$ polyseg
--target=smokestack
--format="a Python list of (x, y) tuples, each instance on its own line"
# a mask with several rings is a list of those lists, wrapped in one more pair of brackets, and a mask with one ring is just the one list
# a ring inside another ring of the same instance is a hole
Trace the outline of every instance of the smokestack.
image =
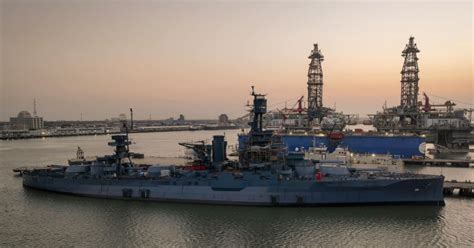
[(225, 141), (225, 137), (222, 135), (215, 135), (214, 137), (213, 135), (212, 148), (212, 158), (213, 162), (220, 163), (224, 162), (227, 158), (226, 157), (226, 152), (227, 142)]
[(134, 126), (133, 121), (133, 110), (134, 109), (130, 108), (130, 112), (131, 122), (131, 128), (129, 129), (133, 130)]

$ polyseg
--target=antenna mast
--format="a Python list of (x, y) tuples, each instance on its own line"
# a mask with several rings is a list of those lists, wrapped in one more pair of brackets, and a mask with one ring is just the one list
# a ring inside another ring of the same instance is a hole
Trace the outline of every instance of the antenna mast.
[(36, 117), (37, 117), (37, 106), (36, 99), (34, 99), (34, 105), (33, 116)]
[(130, 108), (131, 123), (131, 126), (130, 130), (133, 130), (134, 129), (133, 116), (133, 110), (134, 109)]

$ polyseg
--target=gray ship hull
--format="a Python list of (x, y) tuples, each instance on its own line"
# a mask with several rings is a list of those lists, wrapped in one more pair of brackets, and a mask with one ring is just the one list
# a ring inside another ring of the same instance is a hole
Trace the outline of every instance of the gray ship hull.
[(23, 178), (23, 185), (26, 187), (61, 193), (91, 197), (136, 200), (216, 204), (233, 205), (278, 206), (361, 205), (369, 204), (373, 205), (390, 204), (421, 204), (444, 205), (443, 193), (443, 177), (435, 176), (427, 176), (421, 179), (380, 179), (327, 181), (305, 180), (241, 180), (227, 179), (198, 181), (194, 180), (157, 180), (142, 178), (127, 179), (59, 178), (25, 174)]

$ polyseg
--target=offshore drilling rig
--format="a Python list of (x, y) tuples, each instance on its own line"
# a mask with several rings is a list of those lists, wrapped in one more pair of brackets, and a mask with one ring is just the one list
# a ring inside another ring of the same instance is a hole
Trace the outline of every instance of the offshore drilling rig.
[(335, 109), (328, 108), (323, 106), (323, 75), (321, 62), (324, 61), (324, 57), (321, 52), (316, 43), (308, 58), (312, 60), (309, 65), (307, 86), (308, 94), (308, 111), (307, 109), (308, 126), (310, 129), (317, 125), (323, 130), (332, 131), (336, 130), (341, 131), (346, 125), (344, 117), (342, 113), (336, 113)]
[(435, 144), (436, 148), (435, 153), (440, 155), (458, 153), (465, 153), (469, 152), (469, 148), (470, 134), (472, 130), (471, 121), (472, 113), (472, 109), (454, 109), (455, 103), (447, 101), (443, 104), (431, 104), (427, 95), (423, 93), (425, 99), (424, 104), (418, 100), (419, 88), (419, 71), (417, 55), (420, 51), (414, 41), (414, 37), (410, 37), (409, 41), (402, 53), (404, 58), (404, 62), (401, 73), (401, 90), (400, 105), (395, 107), (388, 108), (384, 107), (382, 112), (379, 112), (373, 115), (373, 123), (378, 131), (391, 131), (412, 132), (426, 135), (426, 142)]
[(303, 107), (303, 97), (301, 97), (291, 109), (286, 107), (283, 109), (269, 112), (266, 116), (267, 126), (282, 126), (286, 129), (310, 130), (315, 129), (320, 129), (326, 131), (340, 131), (346, 126), (345, 116), (341, 113), (336, 112), (334, 109), (323, 106), (323, 74), (321, 62), (324, 61), (324, 57), (318, 47), (318, 44), (314, 44), (313, 49), (308, 57), (310, 60), (307, 76), (308, 76), (307, 87), (308, 96), (307, 101), (307, 108)]

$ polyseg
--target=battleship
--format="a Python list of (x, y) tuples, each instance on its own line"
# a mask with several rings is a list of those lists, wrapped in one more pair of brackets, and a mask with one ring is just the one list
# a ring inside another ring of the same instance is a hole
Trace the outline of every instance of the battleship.
[(23, 171), (23, 187), (88, 197), (135, 200), (233, 205), (270, 206), (315, 206), (340, 205), (420, 204), (444, 205), (443, 190), (444, 176), (392, 172), (370, 169), (356, 169), (345, 164), (315, 159), (306, 159), (302, 156), (293, 156), (286, 151), (280, 136), (269, 130), (263, 129), (262, 120), (267, 108), (265, 95), (255, 93), (252, 88), (253, 103), (251, 110), (253, 117), (245, 147), (239, 149), (239, 159), (229, 160), (226, 154), (227, 143), (223, 135), (214, 135), (212, 144), (200, 143), (179, 143), (194, 151), (195, 159), (191, 163), (182, 166), (164, 165), (138, 165), (133, 162), (129, 148), (131, 144), (128, 133), (113, 135), (109, 146), (115, 147), (114, 154), (98, 157), (94, 160), (85, 160), (81, 163), (82, 156), (66, 165), (57, 165)]

